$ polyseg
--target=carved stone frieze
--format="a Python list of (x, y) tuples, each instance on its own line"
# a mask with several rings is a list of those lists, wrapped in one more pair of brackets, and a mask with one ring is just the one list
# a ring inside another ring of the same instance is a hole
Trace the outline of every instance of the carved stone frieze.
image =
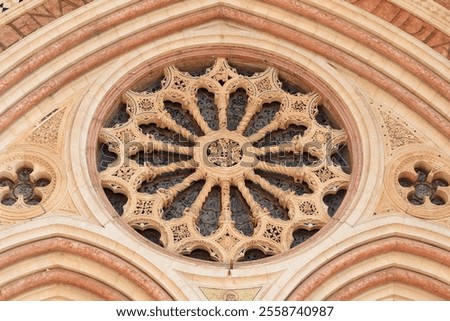
[(303, 238), (297, 236), (299, 230), (314, 233), (325, 225), (336, 212), (350, 183), (350, 165), (346, 131), (328, 121), (316, 93), (288, 93), (284, 91), (275, 69), (270, 68), (250, 76), (243, 76), (224, 59), (220, 59), (202, 74), (193, 76), (174, 67), (167, 68), (160, 89), (140, 92), (128, 91), (123, 95), (123, 103), (114, 117), (99, 133), (98, 169), (104, 190), (110, 202), (122, 219), (152, 241), (173, 252), (200, 259), (226, 262), (257, 259), (281, 253), (300, 243)]

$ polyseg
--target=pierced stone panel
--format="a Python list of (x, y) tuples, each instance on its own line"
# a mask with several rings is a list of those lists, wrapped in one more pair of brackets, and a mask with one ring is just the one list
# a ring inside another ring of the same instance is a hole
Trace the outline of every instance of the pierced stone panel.
[(318, 106), (319, 96), (315, 93), (285, 92), (275, 69), (269, 68), (262, 72), (240, 74), (223, 59), (218, 59), (215, 64), (204, 72), (196, 72), (195, 76), (172, 67), (167, 68), (160, 86), (150, 86), (151, 90), (140, 92), (127, 91), (123, 96), (123, 102), (105, 124), (99, 135), (98, 152), (98, 169), (106, 195), (117, 213), (144, 237), (170, 251), (197, 259), (223, 262), (256, 260), (281, 253), (300, 243), (301, 239), (320, 230), (336, 212), (343, 198), (350, 179), (351, 166), (346, 134), (322, 106)]

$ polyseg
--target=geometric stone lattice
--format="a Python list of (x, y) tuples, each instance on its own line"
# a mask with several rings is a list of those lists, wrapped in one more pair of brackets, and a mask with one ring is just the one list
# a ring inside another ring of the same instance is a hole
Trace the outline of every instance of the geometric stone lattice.
[(248, 77), (248, 71), (240, 73), (221, 58), (203, 73), (192, 75), (172, 67), (166, 68), (163, 82), (144, 92), (127, 91), (123, 97), (123, 102), (105, 124), (99, 135), (98, 170), (106, 196), (123, 220), (149, 240), (173, 252), (199, 259), (224, 262), (254, 260), (281, 253), (301, 243), (323, 227), (336, 212), (344, 197), (350, 181), (350, 165), (346, 133), (329, 119), (326, 109), (318, 105), (319, 97), (316, 93), (302, 93), (282, 90), (288, 85), (281, 83), (274, 67)]

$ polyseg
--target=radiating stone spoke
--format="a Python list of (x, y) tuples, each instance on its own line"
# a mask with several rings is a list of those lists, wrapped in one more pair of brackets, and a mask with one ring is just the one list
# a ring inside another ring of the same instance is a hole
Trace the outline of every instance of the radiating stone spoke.
[(187, 177), (180, 183), (175, 185), (168, 189), (164, 190), (158, 190), (158, 193), (160, 196), (164, 201), (164, 206), (166, 206), (171, 203), (174, 198), (181, 192), (188, 188), (189, 186), (195, 182), (204, 178), (205, 176), (204, 172), (200, 170), (197, 170), (197, 171)]
[(197, 218), (201, 210), (204, 203), (205, 203), (206, 199), (214, 186), (216, 185), (216, 181), (215, 180), (211, 178), (207, 178), (205, 183), (199, 194), (194, 202), (190, 207), (188, 211), (189, 215), (193, 215), (192, 216)]
[(277, 164), (264, 162), (265, 161), (259, 161), (255, 167), (255, 169), (263, 170), (264, 171), (282, 175), (285, 175), (293, 178), (295, 182), (299, 183), (303, 182), (303, 178), (306, 170), (304, 166), (300, 167), (288, 167)]
[(225, 92), (218, 92), (220, 93), (216, 93), (216, 105), (218, 109), (219, 127), (219, 129), (226, 129), (227, 127), (227, 114), (228, 98), (228, 94)]
[(248, 138), (251, 143), (255, 142), (260, 140), (265, 137), (268, 133), (275, 131), (281, 128), (283, 128), (283, 124), (280, 121), (278, 117), (275, 118), (275, 119), (255, 133)]
[(192, 116), (202, 131), (203, 133), (207, 134), (212, 131), (212, 130), (201, 114), (198, 106), (197, 103), (196, 99), (190, 99), (186, 104), (186, 108)]
[(262, 208), (258, 202), (256, 202), (249, 189), (245, 186), (245, 182), (243, 178), (235, 181), (235, 185), (239, 190), (249, 207), (253, 217), (256, 219), (262, 216), (267, 214), (265, 210)]
[(168, 113), (166, 113), (162, 115), (160, 119), (162, 124), (170, 130), (180, 134), (185, 138), (189, 140), (190, 141), (196, 141), (198, 138), (198, 136), (194, 134), (185, 128), (181, 126), (174, 120), (171, 117)]
[(267, 180), (256, 174), (252, 171), (248, 172), (248, 173), (246, 178), (261, 186), (262, 188), (271, 194), (276, 198), (278, 199), (280, 203), (284, 208), (289, 209), (289, 203), (293, 193), (288, 193), (285, 191), (271, 184)]
[(159, 151), (163, 151), (175, 154), (179, 154), (183, 155), (192, 156), (194, 151), (192, 147), (181, 146), (174, 144), (164, 142), (156, 140), (151, 140), (151, 144), (150, 148), (153, 150)]
[(236, 129), (236, 133), (243, 134), (252, 119), (255, 115), (257, 113), (261, 110), (262, 104), (262, 100), (254, 97), (250, 97), (248, 101), (248, 104), (245, 110), (245, 114), (243, 116)]
[(172, 163), (168, 165), (164, 166), (149, 166), (147, 167), (147, 171), (151, 172), (153, 176), (155, 176), (173, 172), (180, 170), (187, 169), (193, 169), (197, 167), (195, 162), (194, 160), (191, 160), (187, 161), (183, 161)]

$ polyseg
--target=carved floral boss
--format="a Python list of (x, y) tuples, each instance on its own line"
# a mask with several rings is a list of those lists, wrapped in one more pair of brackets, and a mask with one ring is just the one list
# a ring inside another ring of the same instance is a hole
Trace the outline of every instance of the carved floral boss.
[(102, 183), (109, 201), (126, 222), (147, 238), (171, 251), (190, 256), (224, 262), (258, 258), (280, 253), (306, 239), (326, 224), (339, 206), (349, 182), (348, 160), (340, 152), (347, 142), (347, 137), (343, 130), (333, 127), (318, 106), (318, 94), (289, 93), (283, 90), (274, 68), (249, 76), (242, 76), (223, 59), (218, 59), (213, 67), (197, 77), (172, 67), (167, 68), (161, 87), (142, 92), (127, 91), (124, 96), (125, 108), (118, 110), (111, 121), (100, 132), (99, 170)]

